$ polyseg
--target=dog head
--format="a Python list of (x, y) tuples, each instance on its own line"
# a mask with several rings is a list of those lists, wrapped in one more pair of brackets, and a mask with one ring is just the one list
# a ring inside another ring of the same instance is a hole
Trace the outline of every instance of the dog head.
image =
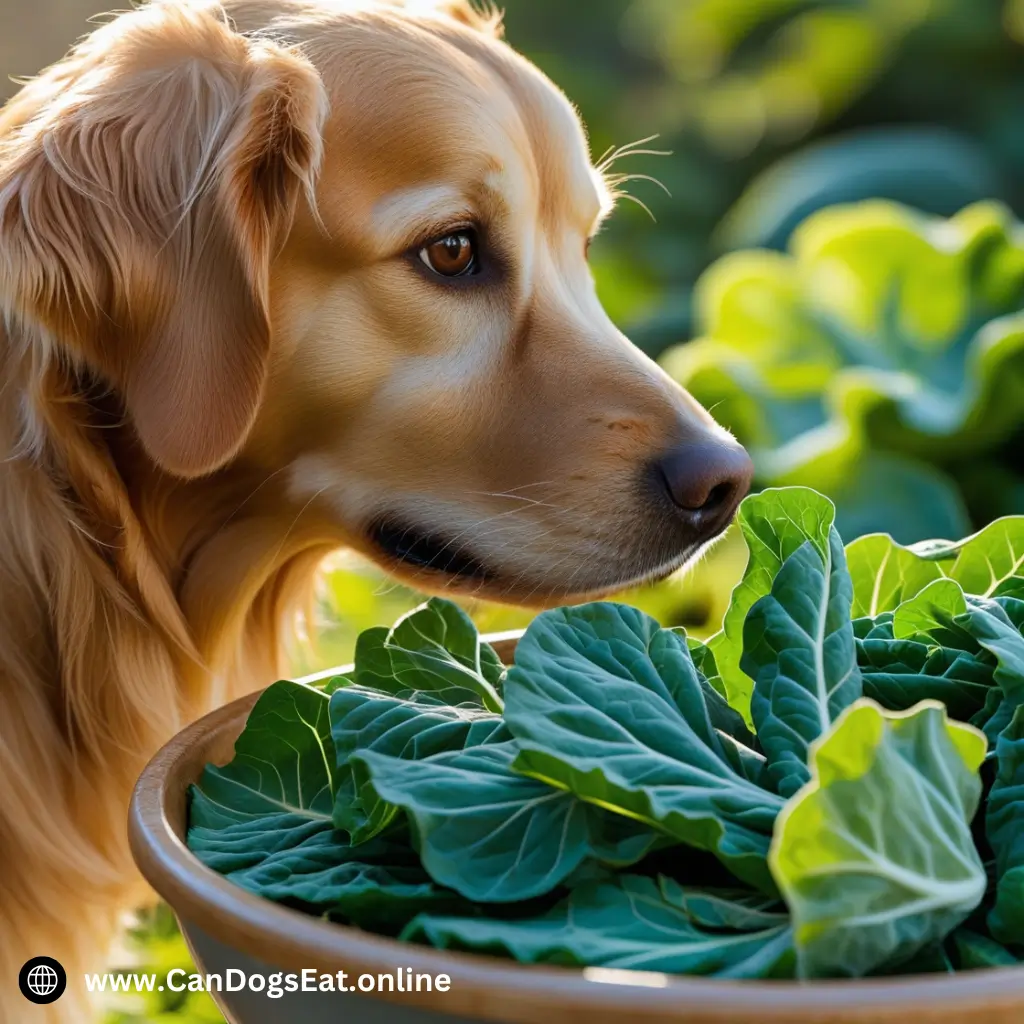
[(570, 103), (540, 72), (499, 40), (496, 22), (459, 2), (346, 2), (342, 0), (191, 0), (151, 4), (100, 29), (64, 64), (28, 88), (0, 119), (0, 295), (9, 317), (36, 325), (64, 363), (98, 377), (116, 393), (141, 451), (166, 477), (207, 483), (243, 469), (255, 479), (274, 479), (282, 523), (313, 510), (320, 527), (425, 590), (451, 586), (505, 599), (547, 601), (601, 592), (677, 569), (724, 529), (751, 483), (748, 456), (709, 415), (618, 331), (601, 308), (587, 264), (587, 246), (613, 205), (608, 186), (590, 161), (584, 132)]

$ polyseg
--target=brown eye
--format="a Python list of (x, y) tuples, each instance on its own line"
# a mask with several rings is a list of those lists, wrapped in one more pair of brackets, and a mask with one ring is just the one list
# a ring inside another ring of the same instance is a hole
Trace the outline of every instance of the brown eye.
[(444, 277), (460, 277), (474, 272), (477, 265), (477, 256), (475, 240), (470, 232), (460, 231), (445, 236), (425, 246), (419, 253), (420, 259), (434, 272)]

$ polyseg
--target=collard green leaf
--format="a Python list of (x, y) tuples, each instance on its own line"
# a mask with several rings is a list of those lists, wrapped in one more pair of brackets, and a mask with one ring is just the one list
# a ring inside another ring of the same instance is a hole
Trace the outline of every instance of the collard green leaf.
[(958, 928), (951, 937), (958, 956), (960, 970), (967, 970), (1018, 965), (1019, 961), (1006, 947), (988, 937), (964, 928)]
[(419, 911), (457, 907), (457, 896), (434, 885), (411, 849), (407, 835), (382, 838), (355, 850), (331, 824), (335, 781), (335, 751), (329, 725), (329, 698), (324, 692), (301, 684), (281, 681), (268, 688), (255, 705), (236, 744), (234, 759), (224, 767), (208, 766), (192, 792), (188, 846), (201, 861), (248, 890), (269, 899), (303, 907), (315, 913), (331, 913), (384, 930), (399, 928)]
[(400, 695), (412, 692), (429, 692), (450, 704), (476, 703), (493, 712), (501, 712), (500, 686), (504, 668), (493, 649), (480, 639), (472, 620), (455, 604), (435, 598), (404, 616), (389, 630), (380, 628), (363, 632), (357, 642), (355, 660), (355, 682), (362, 686)]
[(914, 596), (928, 584), (944, 575), (939, 563), (921, 558), (913, 549), (898, 544), (887, 534), (875, 534), (861, 537), (846, 546), (846, 556), (853, 587), (852, 615), (856, 617), (864, 616), (874, 618), (884, 612), (893, 611), (904, 601)]
[(659, 886), (663, 899), (671, 906), (681, 908), (696, 926), (716, 930), (753, 931), (787, 924), (790, 916), (784, 905), (778, 899), (746, 890), (725, 890), (705, 889), (680, 885), (677, 881), (663, 876), (659, 880)]
[[(969, 609), (955, 618), (954, 626), (965, 632), (996, 660), (993, 677), (999, 688), (1001, 699), (995, 698), (987, 704), (981, 716), (983, 731), (993, 744), (1000, 733), (1010, 722), (1016, 710), (1024, 704), (1024, 638), (1000, 602), (971, 598)], [(1021, 603), (1005, 598), (999, 600), (1017, 605)], [(1020, 615), (1020, 609), (1013, 609), (1016, 615)]]
[(1005, 696), (1017, 706), (1024, 703), (1024, 637), (999, 604), (992, 602), (983, 605), (972, 602), (972, 607), (955, 618), (954, 624), (968, 633), (997, 660), (993, 678), (1001, 687)]
[(877, 639), (889, 641), (894, 639), (892, 626), (894, 617), (894, 612), (884, 612), (873, 618), (869, 617), (860, 617), (853, 620), (852, 625), (856, 640), (873, 640)]
[(977, 533), (960, 541), (943, 545), (935, 544), (922, 549), (930, 560), (948, 563), (943, 573), (959, 582), (964, 592), (981, 597), (993, 597), (1000, 585), (1013, 577), (1024, 574), (1024, 516), (1010, 516), (997, 520)]
[(695, 670), (684, 640), (635, 609), (607, 602), (547, 612), (535, 619), (520, 642), (506, 682), (506, 722), (522, 748), (515, 769), (570, 791), (580, 798), (636, 818), (673, 837), (714, 854), (739, 877), (772, 892), (773, 886), (764, 861), (773, 823), (782, 799), (751, 781), (760, 773), (764, 758), (714, 727), (708, 708), (705, 684)]
[(956, 969), (951, 958), (947, 943), (937, 942), (930, 943), (909, 959), (900, 962), (890, 967), (883, 967), (874, 972), (877, 976), (885, 977), (905, 975), (936, 974), (947, 974), (954, 973)]
[(328, 913), (376, 930), (397, 931), (420, 912), (453, 912), (464, 906), (455, 893), (435, 886), (420, 864), (404, 831), (380, 837), (358, 847), (352, 847), (341, 833), (320, 822), (296, 822), (287, 814), (239, 822), (222, 829), (192, 828), (188, 836), (189, 848), (203, 863), (254, 894), (319, 914)]
[(1024, 707), (1017, 707), (1010, 724), (999, 735), (996, 745), (997, 776), (989, 795), (985, 822), (986, 836), (996, 858), (996, 902), (988, 918), (989, 928), (996, 939), (1017, 946), (1024, 946)]
[(829, 729), (836, 717), (863, 694), (850, 613), (852, 590), (840, 537), (832, 528), (824, 556), (809, 540), (786, 560), (773, 581), (770, 594), (760, 599), (749, 612), (744, 627), (744, 648), (740, 667), (755, 680), (751, 708), (759, 742), (768, 759), (768, 774), (783, 797), (790, 797), (811, 778), (807, 764), (809, 744)]
[(382, 800), (368, 778), (364, 763), (353, 756), (368, 751), (416, 761), (437, 754), (489, 742), (500, 742), (510, 736), (501, 717), (472, 704), (453, 706), (443, 704), (431, 693), (410, 693), (405, 698), (353, 685), (339, 689), (331, 696), (330, 717), (338, 765), (333, 820), (336, 827), (349, 832), (353, 843), (363, 842), (386, 828), (398, 813), (397, 807)]
[(987, 750), (983, 735), (970, 727), (948, 720), (944, 707), (930, 701), (905, 714), (886, 712), (864, 699), (847, 710), (812, 751), (813, 781), (787, 805), (779, 818), (771, 851), (772, 870), (792, 913), (799, 974), (805, 978), (838, 975), (859, 976), (908, 959), (952, 930), (979, 904), (985, 892), (986, 876), (969, 828), (983, 789), (978, 771)]
[(355, 754), (355, 760), (365, 765), (368, 778), (382, 800), (404, 809), (413, 827), (422, 863), (434, 880), (478, 902), (506, 902), (526, 900), (547, 893), (560, 884), (588, 858), (623, 866), (640, 859), (659, 839), (658, 833), (638, 822), (585, 803), (570, 793), (511, 771), (518, 750), (514, 742), (489, 744), (415, 760), (403, 760), (366, 749)]
[(967, 611), (966, 598), (960, 585), (953, 580), (943, 578), (927, 585), (916, 595), (899, 606), (895, 611), (892, 626), (894, 639), (936, 643), (956, 649), (977, 649), (977, 645), (963, 629), (955, 625), (956, 618)]
[[(713, 651), (706, 643), (694, 637), (686, 636), (687, 645), (694, 665), (698, 672), (717, 693), (727, 700), (727, 694), (719, 672)], [(676, 630), (682, 632), (685, 636), (685, 630)]]
[(758, 600), (770, 593), (773, 581), (787, 559), (809, 540), (822, 558), (826, 557), (836, 509), (828, 499), (806, 488), (768, 489), (745, 499), (740, 508), (738, 520), (749, 549), (748, 563), (743, 577), (734, 590), (723, 623), (723, 628), (709, 642), (729, 703), (750, 722), (750, 702), (753, 684), (749, 676), (741, 669), (744, 623), (748, 613)]
[(898, 711), (906, 710), (925, 699), (936, 699), (945, 704), (952, 718), (967, 722), (982, 711), (994, 685), (992, 660), (981, 653), (975, 654), (922, 642), (891, 638), (876, 636), (857, 641), (857, 656), (863, 682), (864, 694), (889, 710)]
[[(760, 748), (754, 735), (748, 728), (742, 716), (729, 705), (717, 669), (713, 653), (705, 644), (690, 637), (685, 637), (694, 666), (697, 670), (699, 680), (707, 680), (702, 685), (709, 716), (714, 728), (738, 741), (741, 745), (760, 752)], [(744, 771), (755, 782), (760, 776), (761, 765), (751, 762), (751, 767), (755, 768), (754, 774)], [(675, 630), (682, 635), (686, 635), (680, 630)]]
[(935, 579), (948, 578), (957, 582), (964, 593), (984, 597), (1020, 594), (1024, 588), (1018, 580), (1024, 572), (1024, 516), (1010, 516), (998, 520), (977, 533), (959, 541), (927, 541), (904, 547), (895, 543), (890, 537), (881, 534), (862, 537), (847, 546), (847, 556), (854, 587), (853, 616), (876, 616), (881, 612), (893, 610), (916, 595)]
[(590, 883), (573, 890), (568, 899), (540, 917), (515, 921), (423, 915), (412, 922), (401, 937), (409, 941), (424, 942), (440, 948), (472, 950), (506, 955), (525, 963), (601, 966), (607, 968), (703, 975), (724, 978), (786, 977), (792, 974), (792, 942), (788, 923), (782, 922), (757, 931), (719, 932), (699, 928), (685, 911), (666, 902), (655, 881), (646, 877), (622, 875), (613, 882)]
[(318, 689), (283, 680), (268, 688), (253, 707), (245, 727), (236, 742), (234, 759), (223, 767), (208, 765), (191, 793), (190, 820), (193, 826), (216, 828), (260, 818), (285, 814), (296, 828), (307, 822), (330, 824), (334, 798), (335, 753), (328, 717), (329, 698)]

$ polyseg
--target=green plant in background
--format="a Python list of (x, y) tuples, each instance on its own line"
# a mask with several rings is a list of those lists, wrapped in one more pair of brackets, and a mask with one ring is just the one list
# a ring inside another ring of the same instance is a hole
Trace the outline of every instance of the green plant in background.
[(109, 1008), (103, 1024), (223, 1024), (223, 1018), (210, 996), (200, 992), (174, 992), (164, 983), (169, 972), (175, 969), (191, 973), (195, 968), (173, 915), (165, 905), (139, 912), (124, 938), (123, 947), (114, 957), (110, 969), (122, 975), (146, 973), (158, 975), (157, 985), (164, 984), (163, 991), (112, 995), (106, 996), (105, 1003)]
[[(653, 355), (691, 334), (691, 290), (700, 273), (723, 251), (756, 246), (783, 248), (796, 224), (822, 206), (874, 197), (890, 198), (945, 217), (973, 201), (994, 197), (1024, 214), (1024, 138), (1019, 130), (1019, 111), (1024, 105), (1024, 20), (1020, 0), (592, 0), (581, 19), (579, 6), (536, 0), (507, 0), (508, 38), (551, 75), (578, 104), (591, 132), (595, 154), (632, 139), (659, 133), (658, 147), (674, 155), (641, 166), (666, 184), (673, 199), (650, 194), (656, 229), (631, 207), (616, 216), (592, 252), (601, 295), (630, 336)], [(623, 161), (616, 169), (642, 169), (638, 161)]]
[(815, 487), (835, 500), (839, 527), (846, 536), (885, 531), (903, 542), (965, 534), (971, 527), (1024, 508), (1024, 461), (1018, 452), (1024, 412), (1024, 230), (997, 204), (974, 204), (947, 221), (927, 217), (889, 202), (868, 202), (816, 212), (795, 231), (788, 254), (753, 250), (725, 256), (704, 275), (697, 290), (701, 339), (666, 352), (664, 366), (742, 440), (752, 452), (760, 485), (802, 484)]

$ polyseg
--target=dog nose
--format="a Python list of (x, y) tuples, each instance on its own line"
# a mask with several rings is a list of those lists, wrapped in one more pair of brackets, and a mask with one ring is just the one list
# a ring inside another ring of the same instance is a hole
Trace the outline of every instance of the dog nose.
[(669, 496), (687, 523), (698, 536), (709, 539), (725, 528), (732, 519), (740, 502), (750, 489), (754, 468), (750, 457), (741, 446), (720, 441), (698, 441), (681, 446), (662, 458), (657, 465)]

